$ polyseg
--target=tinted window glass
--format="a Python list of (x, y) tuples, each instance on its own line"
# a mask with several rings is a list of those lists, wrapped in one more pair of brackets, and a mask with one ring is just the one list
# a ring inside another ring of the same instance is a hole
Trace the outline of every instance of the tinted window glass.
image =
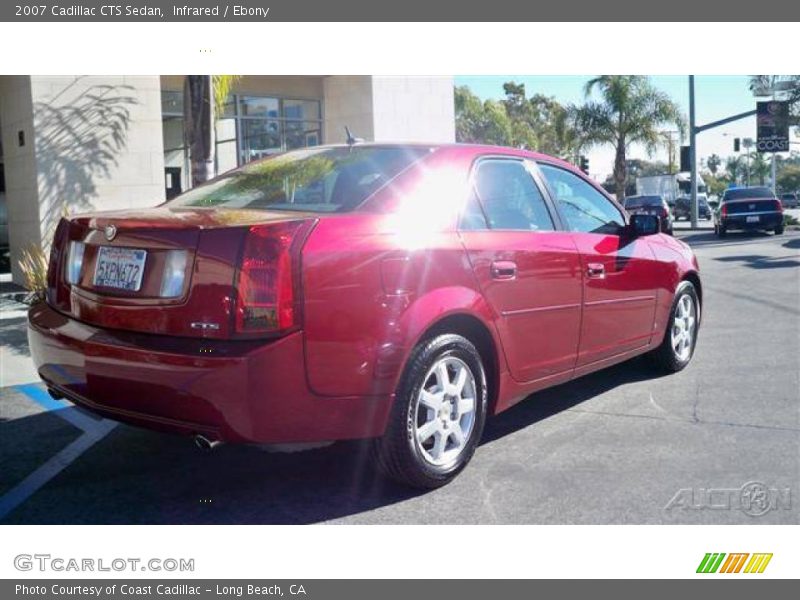
[(579, 177), (563, 169), (544, 164), (540, 168), (546, 179), (565, 219), (572, 231), (617, 234), (625, 222), (623, 216), (616, 206), (590, 184)]
[(633, 196), (625, 199), (624, 206), (627, 208), (647, 206), (661, 206), (663, 201), (660, 196)]
[(412, 163), (430, 151), (426, 147), (341, 147), (337, 148), (318, 148), (291, 152), (248, 164), (207, 184), (189, 191), (169, 202), (171, 206), (293, 210), (325, 212), (344, 212), (355, 208)]
[(729, 189), (724, 192), (723, 201), (743, 199), (770, 198), (774, 197), (771, 190), (765, 187), (754, 187), (752, 188)]
[(463, 212), (461, 216), (459, 228), (466, 231), (473, 230), (484, 230), (489, 228), (485, 216), (478, 200), (477, 194), (473, 190), (466, 204)]
[(522, 162), (513, 160), (486, 160), (479, 164), (475, 178), (475, 188), (486, 218), (491, 229), (549, 231), (554, 229), (553, 223), (543, 197), (528, 171)]

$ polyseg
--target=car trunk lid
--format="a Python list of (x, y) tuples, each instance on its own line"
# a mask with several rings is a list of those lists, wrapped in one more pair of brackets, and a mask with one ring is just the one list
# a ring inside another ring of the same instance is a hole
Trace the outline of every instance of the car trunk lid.
[[(91, 214), (62, 221), (54, 243), (52, 289), (47, 298), (53, 306), (84, 322), (101, 327), (167, 335), (215, 338), (236, 337), (234, 318), (237, 300), (237, 281), (244, 242), (252, 228), (303, 220), (306, 215), (273, 211), (229, 209), (176, 209), (159, 207), (152, 209)], [(70, 272), (70, 262), (77, 266)]]

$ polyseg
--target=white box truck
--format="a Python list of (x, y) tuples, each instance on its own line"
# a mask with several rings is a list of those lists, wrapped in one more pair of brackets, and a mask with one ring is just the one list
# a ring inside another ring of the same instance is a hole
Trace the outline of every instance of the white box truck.
[[(636, 184), (637, 195), (658, 195), (665, 199), (671, 208), (674, 205), (678, 197), (685, 196), (691, 196), (691, 178), (688, 172), (683, 173), (658, 175), (651, 176), (637, 177)], [(703, 179), (698, 174), (698, 194), (706, 194), (706, 185)]]

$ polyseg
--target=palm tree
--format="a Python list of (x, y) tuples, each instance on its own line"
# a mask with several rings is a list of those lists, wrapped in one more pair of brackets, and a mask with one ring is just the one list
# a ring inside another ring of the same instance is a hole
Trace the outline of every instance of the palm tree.
[(752, 178), (758, 180), (759, 184), (763, 186), (771, 173), (771, 164), (762, 153), (754, 152), (749, 155), (750, 161), (750, 173)]
[(706, 165), (708, 169), (712, 175), (716, 176), (722, 161), (718, 154), (711, 154), (706, 161)]
[(194, 186), (213, 178), (215, 174), (215, 161), (214, 157), (215, 143), (215, 122), (217, 115), (222, 114), (224, 105), (232, 88), (240, 76), (222, 75), (187, 75), (184, 84), (184, 111), (186, 143), (188, 148), (191, 166), (191, 181)]
[[(683, 136), (686, 127), (684, 118), (678, 105), (670, 99), (668, 95), (655, 88), (646, 76), (603, 75), (592, 79), (585, 86), (586, 103), (579, 107), (573, 107), (573, 115), (577, 126), (583, 134), (585, 145), (612, 145), (616, 148), (613, 176), (617, 198), (622, 201), (625, 196), (625, 184), (627, 177), (626, 153), (630, 145), (638, 143), (644, 146), (650, 156), (666, 142), (660, 127), (675, 125)], [(592, 100), (591, 95), (596, 89), (599, 93), (600, 101)]]
[(735, 185), (737, 184), (744, 167), (741, 157), (731, 156), (726, 159), (725, 165), (725, 169), (732, 183)]

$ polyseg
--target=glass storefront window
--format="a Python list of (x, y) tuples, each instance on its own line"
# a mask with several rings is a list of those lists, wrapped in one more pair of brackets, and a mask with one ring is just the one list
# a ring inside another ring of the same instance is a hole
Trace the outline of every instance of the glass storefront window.
[(287, 119), (310, 120), (320, 120), (320, 104), (318, 101), (296, 100), (287, 100), (283, 100), (283, 118)]
[(263, 117), (278, 118), (280, 114), (279, 104), (279, 100), (275, 98), (245, 96), (241, 96), (239, 102), (240, 116), (249, 117)]
[(183, 115), (184, 111), (184, 97), (182, 92), (170, 91), (162, 91), (161, 94), (162, 110), (162, 114), (167, 115)]
[[(284, 151), (322, 144), (322, 115), (321, 102), (317, 100), (279, 98), (232, 94), (224, 106), (215, 124), (216, 142), (216, 171), (220, 174), (251, 161)], [(184, 145), (183, 132), (184, 95), (182, 91), (164, 90), (161, 95), (164, 132), (165, 166), (179, 171), (184, 190), (190, 187), (189, 151)]]
[(315, 146), (320, 144), (321, 134), (321, 125), (319, 122), (301, 121), (284, 121), (285, 132), (284, 137), (286, 150)]
[(276, 120), (248, 119), (241, 119), (241, 164), (277, 153), (282, 151), (280, 122)]

